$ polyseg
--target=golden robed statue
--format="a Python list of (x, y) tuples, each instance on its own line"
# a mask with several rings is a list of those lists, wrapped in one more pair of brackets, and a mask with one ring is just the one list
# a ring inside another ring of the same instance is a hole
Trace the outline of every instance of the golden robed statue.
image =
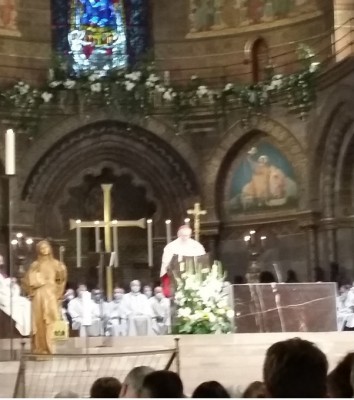
[(41, 241), (36, 245), (37, 256), (37, 260), (32, 263), (23, 281), (24, 289), (32, 300), (32, 340), (31, 349), (34, 354), (53, 354), (54, 350), (53, 339), (53, 333), (55, 322), (61, 319), (59, 308), (60, 299), (62, 298), (67, 280), (67, 270), (64, 264), (54, 258), (51, 245), (46, 241)]

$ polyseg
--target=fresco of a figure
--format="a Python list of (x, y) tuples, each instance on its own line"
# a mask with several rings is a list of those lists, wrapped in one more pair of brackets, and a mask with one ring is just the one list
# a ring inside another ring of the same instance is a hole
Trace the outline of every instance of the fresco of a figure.
[(0, 0), (0, 31), (1, 29), (12, 30), (17, 30), (17, 13), (16, 0)]
[(290, 18), (301, 17), (307, 17), (316, 12), (321, 11), (317, 0), (190, 0), (190, 33), (210, 32), (228, 29), (237, 29), (260, 24), (264, 25)]
[(248, 150), (245, 155), (240, 158), (232, 171), (226, 203), (228, 213), (234, 213), (296, 206), (298, 195), (298, 187), (292, 166), (287, 159), (277, 148), (267, 141), (261, 141), (256, 146)]

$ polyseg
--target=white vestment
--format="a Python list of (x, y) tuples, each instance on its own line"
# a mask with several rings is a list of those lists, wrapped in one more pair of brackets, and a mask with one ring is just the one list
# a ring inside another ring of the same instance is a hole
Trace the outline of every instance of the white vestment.
[(124, 308), (123, 299), (118, 301), (112, 301), (108, 304), (109, 308), (108, 315), (108, 320), (107, 329), (110, 336), (127, 336), (127, 313)]
[(103, 321), (107, 312), (107, 308), (105, 303), (103, 303), (103, 310), (101, 310), (100, 304), (96, 303), (91, 299), (91, 295), (87, 292), (89, 296), (85, 296), (82, 298), (75, 298), (71, 300), (68, 304), (68, 312), (72, 319), (72, 330), (80, 330), (80, 337), (91, 336), (99, 336), (104, 335), (104, 326)]
[(162, 262), (160, 274), (160, 277), (164, 276), (167, 272), (167, 270), (174, 255), (178, 255), (178, 260), (181, 261), (183, 257), (196, 257), (201, 256), (206, 254), (204, 247), (197, 241), (191, 238), (187, 240), (182, 240), (181, 238), (177, 238), (165, 246), (162, 258)]
[(31, 329), (31, 302), (26, 297), (20, 296), (20, 287), (16, 283), (12, 283), (12, 307), (11, 304), (11, 278), (6, 278), (0, 273), (0, 309), (14, 320), (16, 328), (22, 336), (29, 336)]
[(354, 287), (353, 287), (348, 291), (347, 296), (344, 304), (345, 308), (341, 311), (346, 313), (344, 324), (344, 326), (345, 326), (349, 328), (354, 328)]
[(123, 306), (126, 312), (127, 318), (127, 325), (128, 323), (127, 332), (128, 336), (147, 336), (153, 335), (152, 328), (152, 312), (151, 307), (149, 301), (146, 296), (141, 293), (133, 293), (131, 292), (124, 295), (123, 300)]
[(164, 297), (159, 301), (155, 296), (149, 299), (153, 314), (152, 327), (153, 330), (156, 335), (165, 335), (170, 332), (171, 324), (171, 303), (169, 299)]

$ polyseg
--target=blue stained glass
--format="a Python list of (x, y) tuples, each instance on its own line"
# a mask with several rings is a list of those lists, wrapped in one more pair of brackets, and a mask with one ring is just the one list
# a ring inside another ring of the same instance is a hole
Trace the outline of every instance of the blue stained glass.
[(107, 71), (114, 69), (124, 68), (127, 64), (127, 39), (123, 0), (73, 0), (73, 4), (71, 10), (71, 19), (70, 30), (68, 36), (70, 51), (73, 57), (73, 68), (75, 72), (79, 74), (83, 72), (97, 72), (103, 74)]

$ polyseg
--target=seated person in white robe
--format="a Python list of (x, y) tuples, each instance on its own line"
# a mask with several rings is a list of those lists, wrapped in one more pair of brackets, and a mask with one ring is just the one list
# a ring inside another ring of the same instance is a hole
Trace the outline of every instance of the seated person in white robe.
[(80, 337), (91, 336), (99, 336), (96, 334), (100, 332), (101, 320), (99, 311), (95, 302), (92, 300), (91, 295), (87, 290), (86, 285), (79, 285), (77, 292), (77, 297), (72, 300), (68, 303), (68, 312), (72, 320), (72, 330), (80, 330)]
[(150, 285), (145, 285), (143, 288), (143, 293), (149, 300), (152, 297), (153, 293), (152, 294), (152, 289)]
[(164, 296), (162, 287), (156, 287), (154, 290), (154, 296), (149, 299), (153, 314), (152, 326), (153, 330), (156, 335), (165, 335), (170, 333), (171, 323), (171, 307), (170, 300)]
[[(14, 320), (16, 328), (22, 336), (29, 336), (31, 329), (31, 302), (27, 298), (20, 295), (21, 291), (20, 287), (17, 283), (16, 278), (6, 278), (0, 272), (0, 309)], [(11, 296), (11, 290), (12, 292), (12, 299)]]
[(127, 314), (125, 310), (124, 311), (123, 299), (125, 292), (123, 288), (115, 287), (113, 294), (113, 300), (109, 304), (109, 311), (108, 313), (109, 317), (107, 327), (108, 334), (111, 336), (127, 336)]
[(104, 336), (106, 332), (106, 329), (109, 317), (109, 308), (108, 303), (104, 300), (104, 296), (100, 289), (95, 289), (91, 291), (92, 299), (95, 305), (95, 315), (99, 317), (101, 323), (96, 323), (94, 328), (92, 326), (92, 336)]
[(344, 328), (348, 328), (353, 331), (354, 327), (354, 283), (353, 285), (348, 292), (344, 303), (345, 309), (344, 307), (343, 312), (345, 312), (348, 314), (345, 316), (344, 327)]
[(145, 295), (141, 293), (141, 285), (139, 280), (135, 280), (131, 282), (130, 287), (131, 291), (124, 295), (123, 302), (123, 306), (127, 314), (128, 332), (127, 331), (128, 336), (137, 336), (152, 335), (152, 311), (150, 306), (149, 301)]

